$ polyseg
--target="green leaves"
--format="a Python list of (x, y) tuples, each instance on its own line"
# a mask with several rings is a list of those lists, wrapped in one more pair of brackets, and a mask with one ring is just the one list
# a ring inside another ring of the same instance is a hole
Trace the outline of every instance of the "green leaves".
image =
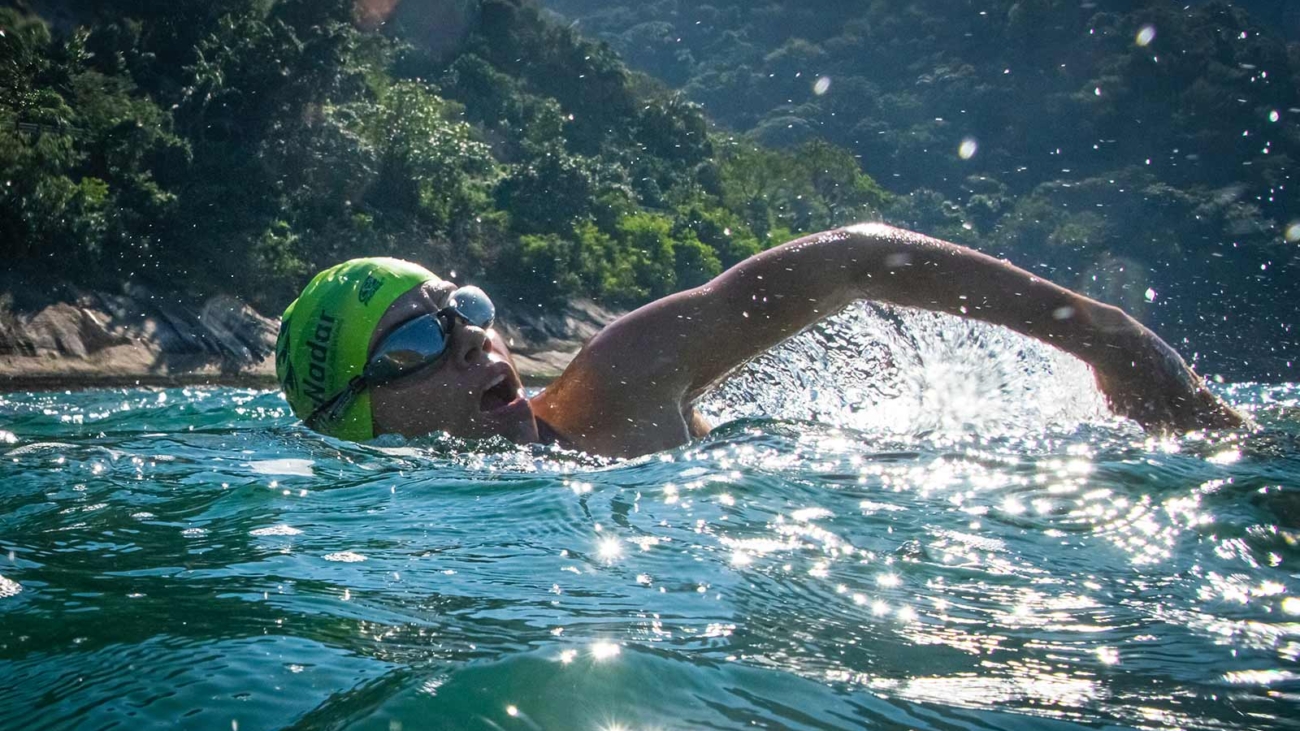
[(520, 166), (501, 182), (497, 190), (498, 207), (510, 214), (513, 227), (520, 232), (547, 232), (556, 233), (567, 230), (576, 219), (588, 213), (595, 198), (596, 184), (589, 166), (580, 158), (559, 152), (542, 154), (538, 158)]
[(7, 29), (0, 45), (8, 94), (0, 97), (0, 124), (12, 132), (0, 136), (0, 179), (5, 181), (0, 207), (4, 237), (9, 241), (14, 266), (38, 266), (47, 273), (68, 272), (84, 283), (127, 276), (151, 265), (157, 229), (171, 212), (176, 198), (152, 176), (153, 165), (184, 162), (189, 154), (185, 143), (170, 132), (170, 118), (148, 99), (138, 96), (132, 79), (118, 74), (107, 75), (89, 66), (88, 35), (82, 30), (57, 43), (40, 21), (0, 10), (0, 24)]
[(486, 207), (488, 189), (495, 180), (495, 163), (486, 144), (479, 141), (471, 127), (458, 119), (462, 115), (459, 105), (445, 101), (417, 82), (399, 82), (384, 90), (375, 105), (364, 105), (357, 130), (376, 151), (379, 159), (379, 178), (369, 200), (378, 206), (415, 208), (438, 230), (447, 231), (456, 220), (477, 214)]
[[(417, 35), (366, 35), (352, 28), (347, 0), (106, 1), (102, 23), (57, 39), (44, 24), (10, 10), (0, 11), (0, 125), (29, 130), (0, 138), (0, 231), (19, 265), (64, 267), (63, 275), (79, 280), (139, 277), (194, 293), (232, 290), (273, 311), (282, 307), (313, 272), (349, 257), (399, 255), (537, 300), (585, 295), (628, 306), (706, 281), (727, 267), (791, 235), (871, 216), (888, 198), (845, 149), (814, 142), (786, 154), (718, 140), (699, 107), (642, 75), (630, 74), (611, 50), (549, 20), (532, 0), (486, 0), (459, 47)], [(784, 56), (819, 53), (807, 44), (791, 44)]]
[(778, 226), (797, 233), (815, 231), (877, 217), (890, 197), (875, 181), (862, 172), (856, 160), (848, 151), (820, 140), (813, 140), (789, 152), (761, 148), (749, 142), (737, 142), (722, 149), (720, 172), (723, 203), (733, 211), (739, 211), (754, 232), (764, 236)]

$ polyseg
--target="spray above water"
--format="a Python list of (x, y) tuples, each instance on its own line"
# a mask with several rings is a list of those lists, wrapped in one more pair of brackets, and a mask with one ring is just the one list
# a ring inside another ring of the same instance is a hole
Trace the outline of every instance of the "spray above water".
[(862, 302), (855, 304), (748, 364), (705, 398), (699, 409), (716, 423), (747, 417), (810, 420), (858, 430), (896, 435), (966, 432), (1008, 435), (1111, 418), (1089, 368), (1076, 358), (1002, 328), (945, 315)]

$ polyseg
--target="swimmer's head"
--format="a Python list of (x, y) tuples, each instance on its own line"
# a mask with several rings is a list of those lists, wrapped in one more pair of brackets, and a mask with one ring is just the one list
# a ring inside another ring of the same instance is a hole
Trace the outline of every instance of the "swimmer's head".
[(486, 297), (480, 290), (467, 298), (457, 287), (417, 265), (395, 259), (374, 258), (349, 261), (318, 274), (284, 314), (277, 351), (277, 375), (295, 414), (316, 431), (359, 442), (385, 432), (414, 437), (442, 430), (456, 436), (478, 438), (499, 435), (520, 443), (537, 440), (537, 426), (505, 344), (483, 315)]
[[(374, 332), (390, 306), (402, 296), (426, 283), (440, 284), (439, 277), (418, 264), (390, 258), (362, 258), (343, 263), (318, 273), (283, 314), (276, 352), (276, 375), (294, 413), (306, 421), (323, 404), (346, 390), (353, 379), (361, 375), (367, 361)], [(314, 420), (313, 428), (339, 438), (361, 441), (375, 437), (369, 392), (361, 391), (331, 420)]]

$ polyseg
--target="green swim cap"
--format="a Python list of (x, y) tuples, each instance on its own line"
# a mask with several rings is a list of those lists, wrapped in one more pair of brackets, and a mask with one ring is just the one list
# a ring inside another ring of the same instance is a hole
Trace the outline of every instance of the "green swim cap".
[[(367, 360), (370, 341), (376, 326), (390, 305), (406, 292), (427, 281), (441, 281), (432, 272), (414, 263), (391, 258), (362, 258), (348, 261), (325, 270), (315, 276), (300, 295), (283, 313), (277, 343), (276, 365), (277, 377), (295, 415), (305, 420), (321, 404), (345, 389), (351, 379), (361, 374)], [(374, 435), (369, 391), (362, 391), (350, 404), (341, 417), (323, 426), (326, 433), (339, 438), (357, 441), (372, 439)]]

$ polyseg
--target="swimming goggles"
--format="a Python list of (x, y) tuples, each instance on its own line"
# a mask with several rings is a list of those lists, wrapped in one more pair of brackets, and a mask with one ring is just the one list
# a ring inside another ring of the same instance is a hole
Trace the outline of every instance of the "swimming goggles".
[(336, 420), (342, 416), (355, 397), (367, 388), (386, 384), (436, 363), (448, 352), (456, 319), (485, 330), (493, 326), (495, 319), (495, 306), (483, 290), (475, 286), (464, 286), (452, 292), (445, 307), (438, 311), (413, 318), (395, 329), (376, 345), (361, 374), (352, 378), (344, 390), (319, 405), (304, 422), (308, 427), (319, 431), (318, 426)]

